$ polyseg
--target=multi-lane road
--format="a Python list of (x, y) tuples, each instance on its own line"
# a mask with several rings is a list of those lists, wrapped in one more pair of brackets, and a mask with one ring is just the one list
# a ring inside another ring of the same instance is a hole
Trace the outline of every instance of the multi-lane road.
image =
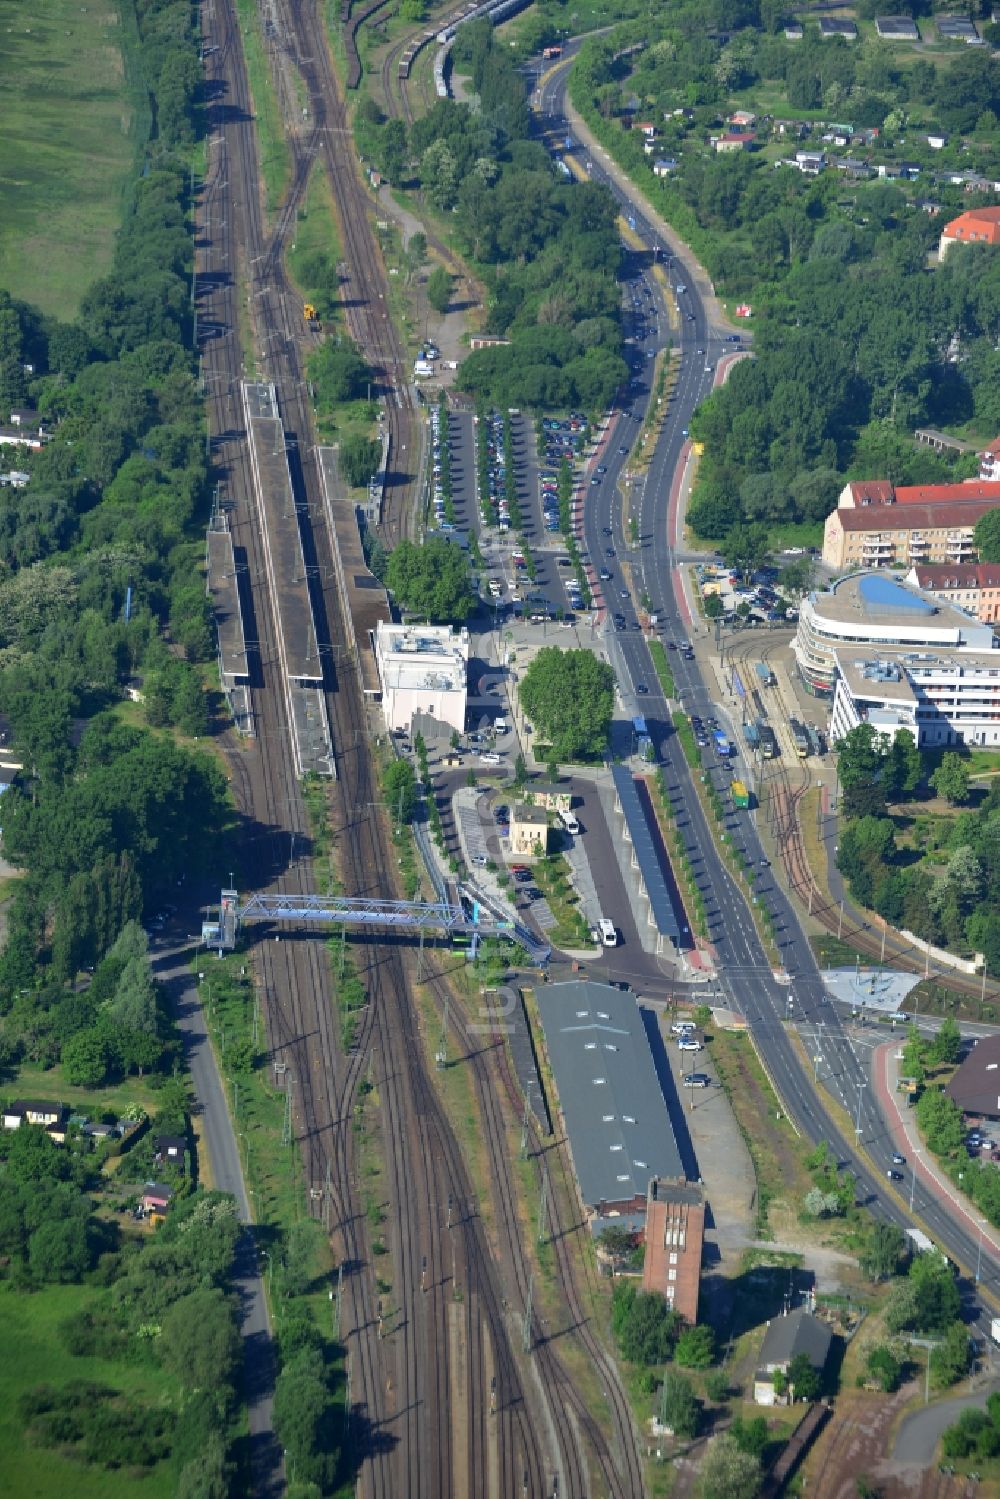
[[(899, 1190), (886, 1189), (894, 1146), (879, 1108), (865, 1053), (858, 1053), (825, 990), (811, 948), (779, 877), (768, 866), (753, 814), (737, 813), (735, 831), (757, 869), (755, 900), (773, 915), (790, 984), (776, 977), (760, 943), (743, 892), (719, 856), (678, 741), (669, 728), (668, 706), (660, 692), (645, 636), (636, 627), (614, 632), (623, 698), (640, 682), (650, 689), (633, 703), (647, 717), (666, 771), (671, 798), (705, 898), (718, 969), (717, 987), (745, 1016), (783, 1102), (800, 1131), (812, 1141), (828, 1140), (834, 1153), (857, 1176), (859, 1200), (901, 1226), (925, 1226), (959, 1266), (967, 1270), (979, 1264), (980, 1242), (918, 1179), (913, 1195), (914, 1217), (907, 1210), (911, 1185), (908, 1166)], [(608, 473), (602, 485), (587, 489), (584, 538), (593, 566), (600, 566), (609, 546), (630, 559), (634, 593), (645, 594), (668, 636), (682, 640), (689, 628), (677, 578), (677, 557), (670, 527), (671, 490), (685, 455), (690, 416), (712, 386), (720, 357), (733, 349), (728, 329), (712, 316), (703, 293), (708, 278), (685, 250), (676, 245), (667, 268), (679, 312), (671, 340), (680, 352), (680, 375), (639, 502), (639, 546), (632, 548), (623, 532), (617, 479), (628, 458), (618, 450), (631, 442), (648, 400), (648, 348), (638, 352), (631, 386), (607, 457)], [(669, 310), (659, 280), (647, 269), (664, 240), (635, 189), (616, 172), (595, 142), (579, 141), (566, 113), (567, 58), (540, 81), (534, 100), (550, 143), (575, 140), (592, 179), (606, 184), (647, 251), (647, 268), (639, 278), (639, 304), (656, 309), (656, 327), (666, 333)], [(855, 1125), (846, 1138), (792, 1042), (790, 1019), (817, 1037), (823, 1083)], [(717, 709), (697, 662), (677, 655), (672, 660), (677, 693), (688, 710), (708, 716)], [(989, 1312), (981, 1296), (1000, 1297), (1000, 1275), (992, 1256), (983, 1251), (978, 1286), (967, 1282), (964, 1288), (982, 1335), (987, 1333)]]

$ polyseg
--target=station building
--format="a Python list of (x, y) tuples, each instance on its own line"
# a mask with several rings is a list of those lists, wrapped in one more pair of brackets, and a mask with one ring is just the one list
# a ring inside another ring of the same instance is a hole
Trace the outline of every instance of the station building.
[(414, 714), (426, 714), (462, 734), (465, 727), (469, 646), (469, 632), (464, 626), (459, 632), (450, 626), (404, 625), (378, 621), (375, 634), (375, 652), (385, 723), (390, 730), (409, 732)]

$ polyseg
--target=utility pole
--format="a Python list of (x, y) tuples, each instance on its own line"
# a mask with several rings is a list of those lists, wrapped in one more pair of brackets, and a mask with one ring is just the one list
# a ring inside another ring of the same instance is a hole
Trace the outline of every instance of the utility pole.
[(530, 1352), (532, 1341), (532, 1315), (534, 1271), (532, 1270), (529, 1279), (529, 1284), (526, 1304), (522, 1324), (522, 1346), (525, 1353)]
[(842, 898), (840, 902), (839, 912), (838, 929), (837, 935), (839, 940), (841, 939), (842, 935), (844, 912), (844, 898)]
[(337, 1341), (340, 1342), (341, 1331), (343, 1272), (343, 1263), (338, 1266), (337, 1281), (337, 1287), (335, 1301), (334, 1326), (334, 1335)]

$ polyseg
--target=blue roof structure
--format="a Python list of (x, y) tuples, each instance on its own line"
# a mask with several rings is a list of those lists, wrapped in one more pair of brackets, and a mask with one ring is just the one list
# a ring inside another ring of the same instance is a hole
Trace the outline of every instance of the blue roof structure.
[(907, 613), (915, 615), (928, 616), (937, 612), (936, 604), (920, 597), (893, 579), (877, 574), (861, 577), (858, 585), (860, 595), (867, 612), (873, 615)]
[(680, 927), (654, 838), (633, 777), (626, 768), (620, 765), (612, 765), (613, 782), (624, 817), (629, 841), (632, 845), (650, 909), (657, 932), (679, 947), (681, 943)]

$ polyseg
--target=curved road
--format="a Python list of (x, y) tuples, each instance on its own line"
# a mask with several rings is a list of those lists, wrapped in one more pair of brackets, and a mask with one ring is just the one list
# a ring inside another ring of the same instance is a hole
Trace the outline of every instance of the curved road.
[[(613, 632), (623, 699), (648, 718), (665, 771), (674, 809), (705, 898), (721, 988), (728, 1002), (744, 1014), (783, 1102), (798, 1129), (811, 1141), (827, 1140), (840, 1161), (857, 1175), (859, 1201), (902, 1227), (922, 1224), (965, 1271), (976, 1265), (979, 1244), (919, 1180), (914, 1187), (912, 1216), (907, 1210), (911, 1185), (908, 1170), (897, 1191), (884, 1190), (893, 1147), (864, 1058), (859, 1056), (825, 990), (809, 944), (789, 900), (767, 863), (752, 813), (734, 813), (729, 823), (734, 840), (745, 848), (757, 871), (755, 899), (772, 914), (791, 984), (777, 981), (761, 947), (742, 891), (719, 858), (678, 741), (670, 729), (668, 706), (660, 692), (645, 637), (636, 627)], [(645, 348), (633, 362), (633, 381), (605, 460), (608, 470), (602, 484), (588, 488), (583, 535), (594, 566), (617, 571), (607, 547), (629, 554), (636, 586), (661, 618), (667, 638), (684, 639), (688, 632), (671, 532), (672, 486), (686, 455), (686, 432), (694, 409), (711, 388), (719, 358), (734, 347), (708, 315), (703, 290), (710, 286), (703, 269), (682, 248), (670, 258), (666, 272), (679, 293), (681, 373), (647, 478), (639, 512), (640, 545), (630, 549), (623, 534), (615, 481), (627, 459), (618, 449), (630, 447), (648, 399)], [(612, 167), (598, 144), (567, 119), (565, 93), (571, 49), (561, 65), (542, 77), (535, 103), (550, 141), (565, 150), (568, 136), (588, 163), (590, 177), (607, 185), (652, 258), (664, 241), (641, 194)], [(828, 1090), (855, 1124), (852, 1139), (845, 1139), (793, 1046), (786, 1023), (791, 1016), (821, 1037), (814, 1045)], [(1000, 1308), (1000, 1273), (993, 1257), (984, 1252), (979, 1286), (967, 1275), (962, 1287), (980, 1335), (988, 1338), (990, 1313), (980, 1297), (987, 1290)], [(676, 688), (687, 709), (707, 717), (717, 708), (694, 660), (672, 659)], [(657, 278), (645, 274), (639, 304), (656, 308), (656, 328), (668, 328), (667, 307)], [(624, 612), (630, 625), (635, 613), (616, 602), (613, 581), (610, 612)], [(638, 682), (649, 688), (646, 694), (633, 693)]]

